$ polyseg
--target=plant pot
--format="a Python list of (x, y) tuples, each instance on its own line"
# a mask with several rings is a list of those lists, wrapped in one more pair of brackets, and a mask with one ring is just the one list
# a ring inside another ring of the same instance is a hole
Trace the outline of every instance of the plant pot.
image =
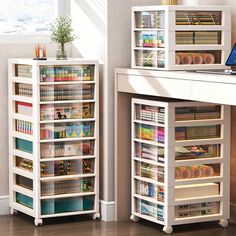
[(60, 46), (56, 51), (56, 59), (59, 60), (66, 60), (68, 57), (68, 50), (64, 47)]

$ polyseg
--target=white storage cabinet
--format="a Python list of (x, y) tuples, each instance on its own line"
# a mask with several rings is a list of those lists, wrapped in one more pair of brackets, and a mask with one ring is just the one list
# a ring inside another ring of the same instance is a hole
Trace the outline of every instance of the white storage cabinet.
[(98, 61), (81, 59), (58, 60), (50, 59), (43, 61), (38, 61), (30, 59), (9, 59), (9, 164), (10, 206), (11, 215), (19, 211), (34, 217), (36, 226), (42, 224), (44, 218), (85, 214), (91, 214), (95, 220), (100, 217), (99, 210), (99, 122), (98, 80), (99, 70)]

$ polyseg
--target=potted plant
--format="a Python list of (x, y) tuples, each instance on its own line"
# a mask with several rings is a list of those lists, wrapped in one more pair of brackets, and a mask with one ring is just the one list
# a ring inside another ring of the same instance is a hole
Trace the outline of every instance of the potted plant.
[(60, 16), (56, 18), (55, 22), (50, 24), (49, 30), (51, 31), (51, 35), (50, 37), (52, 42), (54, 42), (58, 43), (59, 47), (59, 49), (57, 49), (57, 53), (56, 55), (57, 59), (67, 59), (67, 51), (65, 48), (65, 44), (73, 41), (77, 38), (76, 37), (73, 33), (73, 30), (71, 24), (71, 19), (67, 16)]

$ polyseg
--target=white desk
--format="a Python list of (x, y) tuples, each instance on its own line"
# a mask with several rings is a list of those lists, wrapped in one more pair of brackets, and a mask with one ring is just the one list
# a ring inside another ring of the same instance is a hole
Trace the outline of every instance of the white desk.
[(175, 71), (156, 71), (129, 69), (116, 69), (115, 74), (115, 191), (116, 213), (116, 220), (127, 220), (130, 216), (130, 171), (131, 155), (130, 150), (131, 146), (130, 142), (131, 98), (136, 97), (150, 96), (174, 98), (224, 104), (232, 105), (236, 105), (236, 75), (230, 75), (208, 74), (191, 72)]

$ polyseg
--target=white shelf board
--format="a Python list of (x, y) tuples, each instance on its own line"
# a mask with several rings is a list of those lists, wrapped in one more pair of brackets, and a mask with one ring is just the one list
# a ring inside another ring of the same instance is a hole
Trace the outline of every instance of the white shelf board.
[(16, 209), (16, 210), (24, 213), (33, 217), (35, 217), (34, 210), (19, 203), (15, 202), (13, 202), (11, 206), (12, 208)]
[(50, 199), (68, 198), (72, 197), (87, 196), (95, 195), (97, 193), (93, 192), (82, 192), (78, 193), (73, 193), (61, 194), (55, 195), (41, 196), (40, 198), (41, 200)]
[(71, 103), (69, 104), (74, 103), (90, 103), (95, 102), (95, 99), (91, 99), (83, 100), (79, 99), (81, 100), (66, 100), (50, 101), (40, 101), (40, 103), (41, 105), (46, 104), (50, 105), (57, 104)]
[(12, 136), (16, 138), (18, 138), (30, 141), (32, 142), (33, 140), (33, 135), (22, 133), (23, 132), (14, 131), (13, 133), (12, 131)]
[(199, 158), (193, 159), (181, 160), (177, 160), (175, 161), (175, 165), (176, 167), (181, 166), (198, 165), (208, 164), (212, 164), (223, 163), (223, 160), (225, 160), (221, 157), (214, 157), (210, 158)]
[(93, 174), (79, 174), (75, 175), (69, 175), (59, 176), (45, 177), (41, 177), (40, 180), (43, 181), (55, 181), (62, 180), (66, 180), (74, 178), (83, 178), (90, 177), (94, 177), (97, 175)]
[(197, 127), (195, 126), (213, 125), (221, 125), (225, 122), (224, 121), (223, 119), (209, 119), (207, 120), (196, 120), (180, 121), (176, 121), (175, 123), (175, 127), (180, 127), (184, 126), (189, 127), (193, 126)]
[(18, 156), (29, 160), (33, 161), (33, 154), (32, 154), (22, 151), (15, 149), (13, 149), (13, 154), (14, 156)]
[(146, 215), (140, 214), (142, 213), (135, 212), (132, 214), (138, 217), (149, 221), (163, 225), (164, 225), (164, 221), (161, 221), (153, 217)]
[(34, 192), (33, 191), (26, 188), (22, 187), (18, 185), (13, 185), (13, 191), (23, 194), (32, 198), (34, 197)]
[(214, 144), (219, 144), (224, 142), (224, 139), (222, 138), (209, 138), (205, 139), (201, 139), (185, 140), (181, 140), (175, 141), (175, 145), (176, 147), (179, 146), (187, 146), (198, 145), (202, 145), (209, 144), (207, 145)]
[(17, 113), (13, 113), (12, 116), (13, 119), (24, 120), (24, 121), (33, 122), (33, 117), (31, 116), (24, 115)]
[(137, 31), (165, 31), (165, 29), (163, 28), (135, 28), (132, 30)]
[(34, 176), (32, 172), (28, 171), (22, 169), (17, 167), (13, 167), (13, 173), (16, 174), (20, 175), (33, 180), (34, 178)]
[[(153, 51), (165, 51), (166, 49), (165, 48), (151, 47), (135, 47), (132, 49), (137, 50)], [(166, 60), (164, 59), (156, 59), (159, 60)]]
[(64, 119), (54, 120), (50, 120), (40, 121), (40, 124), (55, 123), (61, 123), (76, 122), (86, 122), (91, 121), (89, 122), (96, 121), (96, 119), (94, 118), (83, 118), (81, 119)]
[(155, 184), (160, 186), (164, 186), (164, 183), (156, 181), (156, 180), (148, 178), (135, 175), (132, 177), (137, 180), (139, 180), (150, 183)]
[(95, 82), (93, 79), (92, 81), (88, 80), (87, 81), (85, 80), (79, 80), (75, 81), (66, 81), (50, 82), (41, 82), (38, 84), (42, 86), (45, 85), (68, 85), (73, 84), (71, 85), (76, 84), (95, 84)]
[(96, 158), (95, 155), (91, 155), (87, 156), (77, 156), (61, 157), (46, 158), (42, 158), (41, 157), (40, 162), (55, 161), (68, 160), (77, 160), (90, 159), (94, 159)]
[(43, 215), (41, 215), (41, 218), (49, 218), (56, 217), (67, 216), (78, 215), (85, 214), (89, 214), (98, 213), (94, 210), (84, 211), (83, 210), (81, 211), (68, 212), (62, 213), (58, 213)]
[(164, 207), (164, 202), (159, 201), (153, 198), (144, 196), (137, 194), (133, 194), (133, 197), (147, 201), (155, 204), (163, 205)]
[(165, 127), (165, 124), (160, 123), (153, 121), (138, 120), (134, 120), (133, 122), (139, 124), (144, 124), (160, 127)]
[(31, 97), (22, 96), (18, 95), (13, 95), (12, 98), (13, 101), (16, 101), (28, 103), (33, 103), (33, 98)]
[(93, 137), (88, 137), (72, 138), (66, 138), (50, 139), (40, 140), (40, 143), (57, 142), (61, 142), (72, 141), (84, 141), (91, 140), (95, 140), (95, 139), (94, 135)]
[(32, 78), (28, 77), (23, 77), (16, 76), (12, 77), (12, 82), (18, 83), (31, 84), (32, 86), (33, 83)]
[(165, 144), (160, 143), (152, 141), (146, 140), (135, 138), (134, 137), (134, 142), (144, 143), (145, 144), (149, 144), (154, 146), (165, 147)]
[(159, 163), (159, 162), (148, 159), (136, 157), (133, 157), (132, 160), (140, 162), (147, 163), (153, 165), (164, 167), (165, 167), (165, 164), (163, 163)]
[(175, 180), (175, 186), (180, 185), (185, 185), (192, 184), (196, 183), (194, 184), (206, 183), (217, 182), (221, 182), (223, 181), (223, 177), (221, 176), (213, 176), (211, 177), (197, 178), (193, 178), (185, 179)]

